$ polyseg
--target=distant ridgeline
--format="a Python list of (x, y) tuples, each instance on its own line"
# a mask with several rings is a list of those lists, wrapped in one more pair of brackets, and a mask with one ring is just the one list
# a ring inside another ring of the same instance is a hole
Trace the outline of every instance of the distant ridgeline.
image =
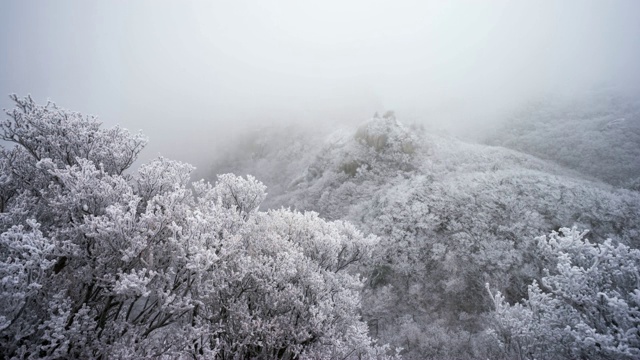
[(558, 163), (617, 186), (640, 190), (640, 102), (636, 99), (609, 93), (595, 93), (585, 99), (572, 101), (562, 101), (549, 98), (534, 103), (512, 115), (496, 133), (486, 140), (488, 144), (500, 145), (554, 161)]

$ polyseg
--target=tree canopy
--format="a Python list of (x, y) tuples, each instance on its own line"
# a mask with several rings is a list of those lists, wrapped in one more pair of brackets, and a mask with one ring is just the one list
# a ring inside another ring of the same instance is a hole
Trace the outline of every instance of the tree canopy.
[(287, 210), (257, 211), (266, 194), (264, 185), (250, 176), (221, 175), (215, 185), (202, 181), (190, 183), (191, 165), (160, 158), (140, 166), (136, 171), (130, 169), (147, 140), (122, 128), (102, 129), (97, 119), (59, 108), (53, 104), (38, 105), (30, 98), (11, 97), (17, 105), (0, 126), (0, 138), (17, 145), (0, 149), (0, 304), (0, 358), (173, 358), (180, 357), (234, 359), (257, 358), (386, 358), (387, 347), (375, 345), (360, 317), (360, 291), (364, 283), (356, 270), (369, 256), (377, 238), (363, 234), (347, 222), (326, 222), (313, 213), (300, 213)]

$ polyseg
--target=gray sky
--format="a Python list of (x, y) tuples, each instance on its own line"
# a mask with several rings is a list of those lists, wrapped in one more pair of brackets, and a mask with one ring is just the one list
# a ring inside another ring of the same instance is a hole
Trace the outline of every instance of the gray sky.
[(6, 93), (32, 94), (39, 103), (51, 99), (65, 108), (98, 115), (109, 126), (117, 123), (132, 130), (142, 129), (151, 139), (145, 157), (161, 155), (195, 163), (232, 129), (276, 121), (360, 121), (377, 110), (394, 109), (404, 119), (437, 122), (446, 128), (456, 124), (463, 127), (488, 119), (537, 95), (550, 92), (575, 93), (602, 83), (624, 88), (640, 84), (640, 1), (567, 1), (419, 1), (401, 0), (243, 1), (4, 1), (0, 2), (0, 107), (10, 107)]

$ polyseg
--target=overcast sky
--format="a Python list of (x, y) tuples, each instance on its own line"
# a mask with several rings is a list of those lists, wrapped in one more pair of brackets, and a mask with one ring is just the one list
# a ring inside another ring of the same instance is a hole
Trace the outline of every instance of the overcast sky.
[(640, 1), (559, 0), (555, 1), (385, 1), (373, 0), (271, 1), (151, 1), (1, 1), (0, 11), (0, 106), (10, 107), (6, 93), (31, 94), (39, 103), (51, 99), (63, 107), (97, 115), (108, 125), (119, 124), (132, 130), (142, 129), (151, 141), (145, 156), (152, 157), (158, 154), (193, 162), (231, 128), (247, 126), (248, 122), (362, 120), (377, 110), (392, 109), (409, 120), (439, 121), (446, 127), (452, 123), (467, 124), (484, 120), (542, 93), (583, 91), (601, 83), (626, 88), (640, 83)]

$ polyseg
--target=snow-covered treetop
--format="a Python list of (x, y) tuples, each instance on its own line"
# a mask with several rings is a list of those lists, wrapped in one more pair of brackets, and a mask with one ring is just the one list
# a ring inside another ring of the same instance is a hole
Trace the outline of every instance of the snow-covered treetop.
[(134, 162), (137, 156), (146, 144), (147, 140), (141, 133), (133, 135), (127, 130), (117, 126), (110, 129), (100, 129), (101, 124), (95, 116), (87, 116), (60, 108), (52, 102), (42, 105), (36, 104), (30, 96), (20, 98), (14, 94), (9, 97), (17, 104), (14, 109), (4, 112), (10, 117), (1, 123), (0, 139), (18, 144), (38, 161), (47, 158), (51, 159), (59, 166), (70, 165), (76, 165), (78, 158), (88, 159), (104, 169), (109, 174), (120, 174)]

